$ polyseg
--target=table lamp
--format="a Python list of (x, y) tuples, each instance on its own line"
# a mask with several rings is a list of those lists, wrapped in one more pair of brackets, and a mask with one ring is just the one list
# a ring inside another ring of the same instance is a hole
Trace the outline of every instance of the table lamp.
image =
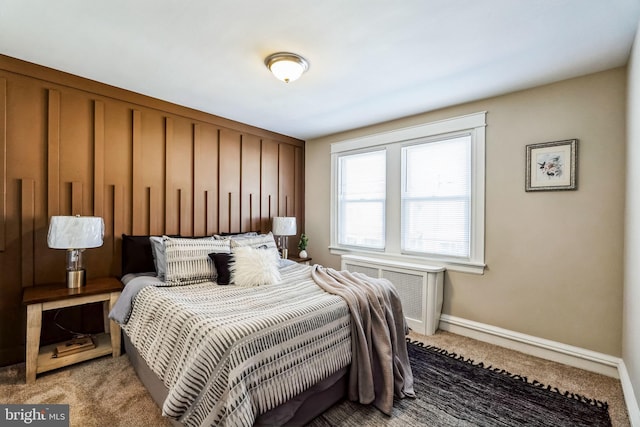
[(281, 251), (281, 255), (283, 259), (288, 259), (288, 236), (296, 235), (297, 232), (296, 227), (296, 217), (273, 217), (272, 230), (273, 235), (278, 238), (277, 244)]
[(91, 217), (90, 216), (52, 216), (50, 222), (47, 241), (50, 248), (67, 250), (66, 284), (68, 288), (78, 288), (84, 286), (86, 282), (86, 272), (84, 268), (82, 255), (85, 249), (99, 247), (103, 244), (104, 228), (104, 220), (100, 217)]

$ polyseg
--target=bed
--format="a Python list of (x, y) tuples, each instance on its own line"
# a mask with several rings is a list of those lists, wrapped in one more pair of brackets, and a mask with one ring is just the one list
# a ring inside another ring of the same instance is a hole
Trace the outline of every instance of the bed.
[[(388, 369), (369, 366), (387, 358), (376, 356), (363, 359), (359, 352), (368, 345), (359, 338), (353, 338), (354, 328), (362, 329), (362, 316), (354, 324), (354, 307), (367, 303), (351, 301), (327, 288), (334, 279), (326, 277), (318, 285), (317, 266), (307, 266), (279, 259), (272, 234), (249, 233), (235, 236), (218, 236), (190, 239), (167, 236), (123, 236), (123, 293), (110, 315), (123, 328), (126, 351), (138, 375), (166, 416), (178, 425), (302, 425), (345, 397), (365, 403), (377, 403), (374, 388), (378, 389), (378, 380), (363, 381), (363, 372), (397, 371), (395, 365)], [(412, 393), (411, 384), (399, 385), (396, 374), (395, 389), (401, 397)], [(402, 367), (404, 382), (412, 379), (406, 367)], [(360, 383), (360, 388), (352, 386), (354, 381)]]

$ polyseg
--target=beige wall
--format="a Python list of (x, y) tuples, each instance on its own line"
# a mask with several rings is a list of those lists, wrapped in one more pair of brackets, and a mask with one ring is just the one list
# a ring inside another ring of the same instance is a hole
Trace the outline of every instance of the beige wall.
[[(633, 419), (634, 425), (640, 425), (640, 416), (638, 410), (640, 403), (640, 257), (640, 33), (637, 33), (630, 61), (628, 76), (628, 111), (627, 116), (628, 134), (627, 157), (627, 180), (625, 254), (625, 277), (624, 300), (623, 333), (623, 359), (630, 377), (636, 399), (635, 412), (629, 411)], [(631, 403), (627, 405), (631, 408)]]
[[(450, 271), (446, 275), (443, 313), (616, 356), (621, 356), (621, 327), (623, 259), (623, 220), (625, 189), (625, 114), (626, 68), (619, 68), (605, 72), (420, 115), (306, 142), (306, 231), (310, 238), (309, 251), (315, 262), (338, 268), (340, 259), (329, 253), (330, 143), (384, 130), (390, 130), (480, 111), (487, 110), (486, 149), (486, 270), (484, 276)], [(579, 138), (578, 191), (525, 193), (524, 188), (525, 145), (571, 138)]]

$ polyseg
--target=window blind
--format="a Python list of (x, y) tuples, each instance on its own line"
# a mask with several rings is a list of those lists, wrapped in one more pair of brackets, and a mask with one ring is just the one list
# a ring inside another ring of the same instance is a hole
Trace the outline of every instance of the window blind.
[(401, 245), (403, 252), (466, 258), (470, 257), (471, 176), (471, 137), (467, 135), (402, 147), (403, 174), (402, 179), (403, 185), (401, 197)]
[(384, 249), (385, 245), (386, 167), (386, 150), (381, 150), (340, 156), (338, 164), (339, 171), (338, 198), (338, 243), (344, 245), (375, 249)]

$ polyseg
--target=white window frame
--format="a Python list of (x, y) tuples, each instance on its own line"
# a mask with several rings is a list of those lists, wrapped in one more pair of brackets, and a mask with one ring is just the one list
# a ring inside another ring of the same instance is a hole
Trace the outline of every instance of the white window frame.
[[(349, 248), (356, 250), (384, 252), (386, 243), (386, 199), (387, 201), (386, 192), (388, 187), (386, 184), (386, 172), (385, 174), (385, 195), (381, 200), (384, 208), (383, 217), (383, 228), (382, 232), (383, 236), (383, 247), (381, 248), (368, 247), (356, 245), (351, 245), (344, 243), (338, 243), (340, 247)], [(337, 207), (336, 214), (336, 220), (341, 217), (341, 207), (339, 202), (340, 196), (341, 177), (336, 175), (336, 183), (337, 187), (336, 199), (335, 199)], [(384, 155), (386, 165), (386, 150), (378, 148), (374, 149), (352, 152), (344, 153), (346, 155), (356, 155), (364, 153), (382, 152)], [(340, 228), (336, 221), (336, 242), (339, 242), (339, 236)], [(338, 164), (340, 160), (340, 154), (336, 160)], [(338, 172), (337, 168), (335, 172)]]
[[(330, 229), (331, 235), (330, 252), (336, 255), (351, 254), (370, 255), (394, 260), (446, 267), (449, 270), (483, 274), (485, 266), (485, 145), (486, 111), (467, 115), (360, 137), (331, 144), (331, 220)], [(421, 140), (445, 138), (460, 133), (470, 134), (471, 138), (471, 159), (472, 193), (471, 202), (470, 257), (466, 259), (450, 257), (423, 256), (402, 253), (400, 247), (401, 208), (400, 201), (401, 161), (400, 155), (401, 147), (417, 143)], [(340, 155), (377, 150), (387, 148), (387, 204), (385, 236), (386, 246), (384, 251), (370, 251), (338, 245), (337, 232), (338, 159)]]

